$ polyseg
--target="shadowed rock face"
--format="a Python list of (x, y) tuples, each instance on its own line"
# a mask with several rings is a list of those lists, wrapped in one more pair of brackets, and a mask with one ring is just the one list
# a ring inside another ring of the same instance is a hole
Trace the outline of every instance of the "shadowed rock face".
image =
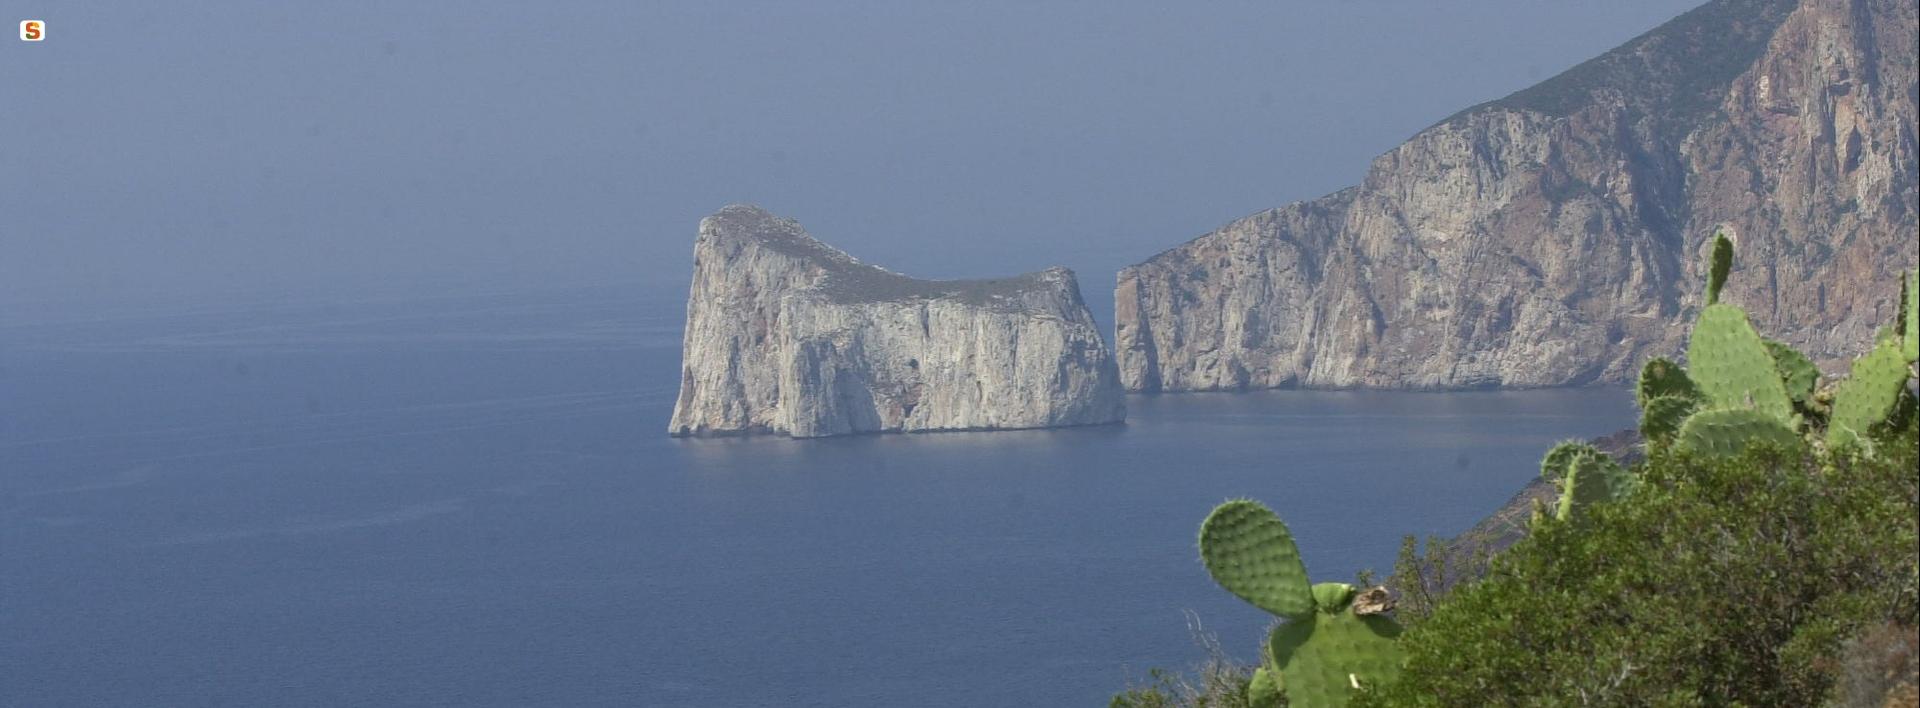
[(675, 436), (762, 432), (809, 437), (871, 432), (1002, 429), (1113, 423), (1124, 419), (1124, 397), (1114, 362), (1068, 269), (1058, 268), (997, 280), (926, 281), (906, 277), (862, 262), (809, 236), (797, 223), (749, 206), (729, 206), (701, 221), (684, 339), (682, 384), (668, 431)]
[(1362, 184), (1326, 197), (1256, 214), (1121, 271), (1116, 288), (1116, 349), (1128, 390), (1219, 390), (1292, 386), (1441, 388), (1574, 385), (1628, 381), (1648, 356), (1678, 354), (1704, 289), (1698, 254), (1717, 228), (1737, 239), (1736, 272), (1723, 296), (1751, 312), (1762, 331), (1807, 351), (1827, 367), (1862, 347), (1893, 314), (1899, 272), (1916, 261), (1916, 8), (1912, 0), (1716, 0), (1544, 83), (1450, 117), (1375, 160)]

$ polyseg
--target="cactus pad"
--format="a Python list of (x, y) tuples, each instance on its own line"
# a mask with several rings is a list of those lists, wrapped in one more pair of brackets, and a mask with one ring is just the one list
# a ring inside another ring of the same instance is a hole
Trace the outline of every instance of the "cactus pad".
[(1628, 472), (1605, 455), (1597, 453), (1577, 456), (1571, 460), (1561, 485), (1562, 491), (1556, 516), (1561, 522), (1572, 519), (1594, 504), (1619, 500), (1627, 495), (1634, 480)]
[(1268, 643), (1268, 656), (1281, 674), (1281, 685), (1291, 706), (1344, 706), (1354, 696), (1356, 683), (1364, 689), (1383, 685), (1398, 677), (1403, 657), (1396, 641), (1402, 629), (1397, 623), (1382, 615), (1362, 616), (1344, 611), (1334, 614), (1316, 613), (1305, 618), (1284, 622), (1273, 630)]
[(1836, 448), (1854, 444), (1866, 445), (1866, 434), (1871, 426), (1887, 419), (1894, 410), (1908, 377), (1907, 366), (1898, 342), (1885, 342), (1854, 362), (1848, 379), (1840, 383), (1835, 389), (1832, 415), (1829, 422), (1828, 445)]
[(1607, 455), (1591, 445), (1574, 441), (1566, 441), (1558, 444), (1547, 453), (1541, 464), (1543, 477), (1555, 482), (1562, 495), (1556, 505), (1556, 517), (1562, 520), (1570, 519), (1579, 509), (1591, 504), (1624, 498), (1634, 480), (1628, 472), (1617, 464)]
[(1346, 583), (1327, 582), (1314, 584), (1311, 589), (1317, 608), (1320, 612), (1331, 614), (1341, 612), (1347, 609), (1356, 593), (1354, 586)]
[(1251, 708), (1277, 708), (1282, 705), (1283, 699), (1281, 689), (1271, 672), (1265, 666), (1256, 669), (1247, 688), (1248, 704)]
[(1602, 455), (1599, 451), (1591, 445), (1580, 441), (1570, 440), (1556, 444), (1543, 458), (1541, 464), (1541, 474), (1544, 479), (1558, 481), (1564, 476), (1575, 458), (1583, 456)]
[(1787, 345), (1767, 338), (1763, 342), (1774, 361), (1775, 367), (1790, 398), (1795, 403), (1804, 406), (1810, 401), (1818, 383), (1819, 371), (1812, 361), (1801, 353)]
[(1688, 352), (1690, 377), (1715, 408), (1750, 408), (1784, 422), (1792, 417), (1791, 399), (1780, 377), (1772, 356), (1742, 310), (1731, 305), (1715, 304), (1704, 309), (1691, 335)]
[(1710, 257), (1706, 301), (1708, 305), (1716, 304), (1729, 273), (1732, 260), (1732, 244), (1723, 234), (1715, 233)]
[(1920, 360), (1920, 271), (1908, 273), (1903, 286), (1903, 308), (1902, 343), (1904, 359), (1910, 364)]
[(1688, 417), (1681, 427), (1675, 441), (1676, 449), (1696, 455), (1725, 457), (1737, 455), (1751, 444), (1762, 442), (1785, 447), (1798, 446), (1801, 442), (1800, 436), (1781, 419), (1758, 411), (1742, 408), (1728, 408), (1703, 411)]
[(1661, 395), (1648, 400), (1643, 406), (1639, 428), (1643, 438), (1651, 444), (1665, 445), (1671, 442), (1686, 418), (1694, 412), (1698, 405), (1696, 400), (1690, 397), (1670, 395)]
[(1694, 383), (1679, 365), (1663, 357), (1656, 357), (1647, 361), (1643, 367), (1636, 386), (1636, 397), (1638, 405), (1645, 408), (1651, 399), (1662, 396), (1679, 396), (1696, 399), (1700, 394)]
[(1394, 679), (1400, 670), (1401, 654), (1395, 642), (1402, 628), (1385, 614), (1358, 615), (1351, 606), (1357, 590), (1347, 583), (1322, 583), (1309, 586), (1295, 543), (1283, 522), (1264, 505), (1245, 499), (1229, 501), (1215, 508), (1202, 525), (1200, 542), (1202, 559), (1216, 581), (1234, 595), (1286, 619), (1271, 634), (1265, 648), (1263, 665), (1249, 683), (1247, 695), (1251, 706), (1277, 706), (1283, 694), (1290, 705), (1342, 706), (1354, 695), (1356, 686), (1378, 686)]
[(1315, 605), (1314, 596), (1297, 547), (1287, 527), (1271, 510), (1257, 502), (1242, 499), (1229, 501), (1215, 508), (1202, 524), (1199, 543), (1202, 560), (1214, 580), (1231, 593), (1264, 610), (1283, 617), (1296, 618), (1312, 615)]

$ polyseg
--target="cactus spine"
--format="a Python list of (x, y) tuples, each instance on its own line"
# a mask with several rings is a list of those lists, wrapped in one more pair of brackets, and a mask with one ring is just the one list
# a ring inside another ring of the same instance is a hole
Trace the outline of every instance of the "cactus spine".
[(1311, 584), (1289, 529), (1271, 510), (1252, 500), (1233, 500), (1217, 506), (1202, 524), (1199, 543), (1202, 561), (1215, 581), (1232, 594), (1286, 620), (1272, 631), (1263, 654), (1263, 668), (1248, 691), (1256, 706), (1276, 702), (1268, 687), (1277, 687), (1293, 705), (1345, 706), (1356, 687), (1378, 686), (1394, 679), (1400, 670), (1399, 625), (1383, 614), (1359, 614), (1352, 603), (1356, 589), (1344, 583)]

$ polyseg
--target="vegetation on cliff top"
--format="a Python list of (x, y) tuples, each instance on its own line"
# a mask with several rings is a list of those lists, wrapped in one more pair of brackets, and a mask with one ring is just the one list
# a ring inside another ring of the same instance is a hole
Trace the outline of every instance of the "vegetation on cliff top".
[(708, 217), (714, 229), (727, 237), (749, 241), (772, 251), (812, 264), (826, 274), (816, 290), (830, 301), (843, 304), (924, 300), (955, 300), (966, 304), (1008, 310), (1021, 310), (1025, 305), (1024, 296), (1034, 293), (1049, 294), (1057, 290), (1065, 292), (1076, 307), (1082, 303), (1072, 272), (1060, 266), (1004, 278), (941, 280), (915, 279), (862, 261), (809, 235), (795, 220), (779, 217), (753, 206), (731, 205)]
[(1544, 81), (1495, 100), (1473, 106), (1440, 121), (1441, 125), (1492, 108), (1517, 109), (1562, 118), (1607, 97), (1624, 102), (1665, 129), (1697, 123), (1699, 117), (1718, 109), (1726, 88), (1763, 53), (1774, 31), (1797, 4), (1792, 0), (1715, 0), (1680, 15), (1606, 53), (1586, 61)]

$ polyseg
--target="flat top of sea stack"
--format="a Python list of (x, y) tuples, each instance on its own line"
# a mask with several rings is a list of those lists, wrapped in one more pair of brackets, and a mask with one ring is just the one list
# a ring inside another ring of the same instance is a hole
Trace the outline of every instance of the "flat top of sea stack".
[[(1071, 270), (1059, 266), (1006, 278), (946, 280), (917, 279), (868, 264), (809, 235), (796, 221), (778, 216), (752, 205), (728, 205), (702, 221), (701, 234), (723, 240), (744, 239), (783, 254), (812, 262), (826, 271), (827, 277), (812, 289), (831, 301), (844, 304), (917, 300), (952, 300), (979, 306), (1022, 308), (1022, 295), (1033, 293), (1053, 293), (1075, 282)], [(1076, 286), (1068, 291), (1078, 293)]]

